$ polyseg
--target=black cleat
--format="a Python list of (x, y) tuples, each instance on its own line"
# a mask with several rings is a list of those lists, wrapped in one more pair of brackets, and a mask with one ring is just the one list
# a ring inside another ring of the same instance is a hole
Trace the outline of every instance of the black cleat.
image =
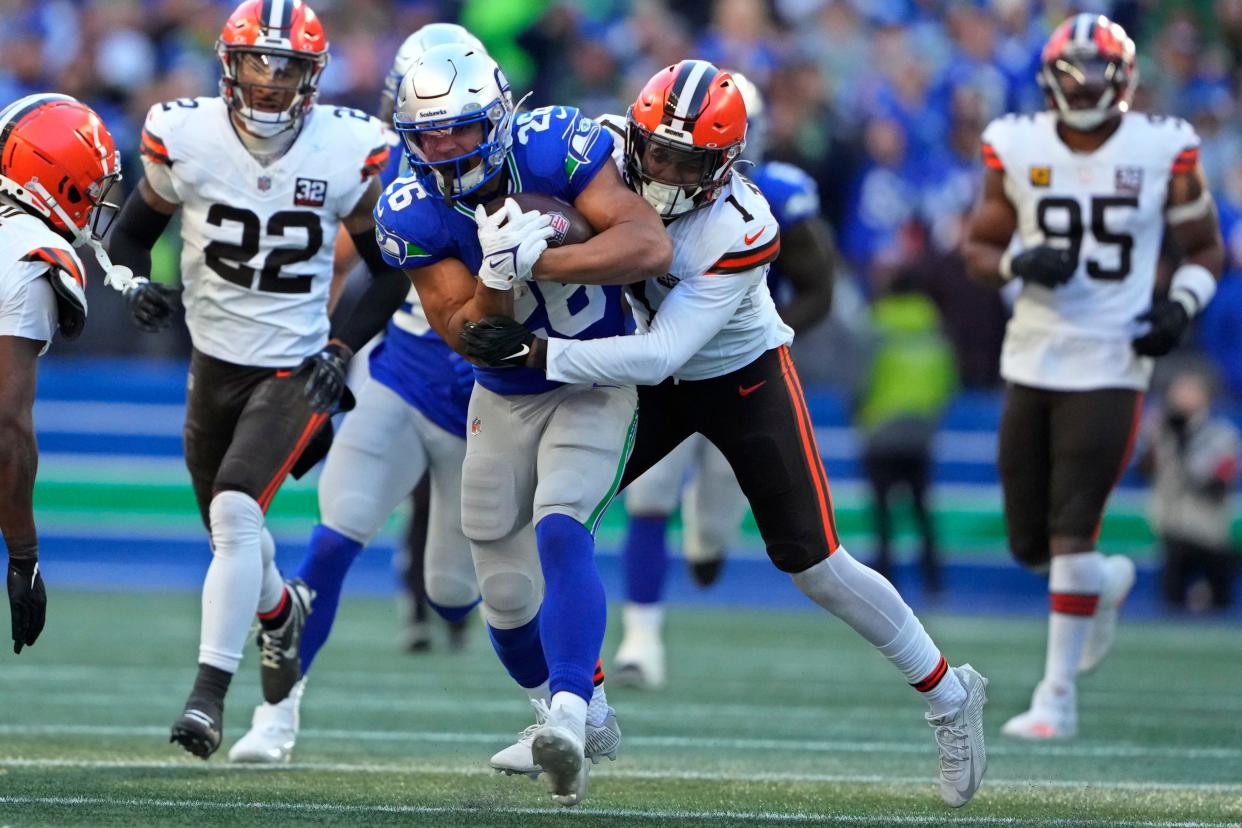
[(220, 746), (222, 739), (222, 708), (191, 701), (184, 712), (171, 726), (170, 742), (177, 742), (188, 752), (205, 760), (209, 758)]
[(294, 686), (301, 677), (299, 648), (302, 635), (315, 593), (302, 579), (295, 579), (286, 583), (290, 611), (289, 616), (282, 626), (274, 630), (267, 630), (260, 627), (256, 642), (260, 649), (260, 677), (264, 700), (270, 704), (278, 704), (288, 697)]
[(696, 585), (703, 589), (709, 587), (717, 581), (723, 568), (725, 559), (723, 557), (714, 559), (694, 562), (689, 563), (690, 573)]

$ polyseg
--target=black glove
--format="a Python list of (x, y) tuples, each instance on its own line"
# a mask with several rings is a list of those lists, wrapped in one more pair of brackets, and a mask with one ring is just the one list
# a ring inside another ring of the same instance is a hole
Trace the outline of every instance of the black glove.
[(297, 369), (297, 373), (309, 372), (304, 391), (306, 397), (313, 410), (319, 413), (323, 413), (333, 410), (341, 398), (346, 386), (346, 367), (352, 355), (346, 346), (335, 343), (329, 343), (318, 353), (305, 359)]
[(163, 331), (170, 326), (175, 305), (177, 290), (145, 279), (139, 279), (124, 291), (133, 323), (142, 330), (153, 333)]
[(1077, 262), (1067, 250), (1046, 245), (1041, 245), (1022, 252), (1011, 259), (1010, 270), (1013, 276), (1051, 288), (1055, 288), (1068, 282), (1077, 268)]
[(47, 602), (44, 584), (38, 568), (37, 557), (19, 558), (10, 557), (7, 572), (7, 586), (11, 612), (14, 653), (20, 653), (23, 647), (33, 645), (44, 628)]
[(1149, 323), (1150, 327), (1147, 333), (1132, 340), (1132, 346), (1135, 352), (1142, 356), (1158, 357), (1167, 354), (1179, 344), (1190, 322), (1189, 314), (1183, 304), (1175, 300), (1166, 298), (1154, 300), (1150, 309), (1136, 318), (1136, 322)]
[(467, 356), (491, 367), (525, 367), (536, 337), (523, 324), (509, 317), (496, 315), (486, 317), (477, 322), (467, 322), (460, 336), (460, 340)]

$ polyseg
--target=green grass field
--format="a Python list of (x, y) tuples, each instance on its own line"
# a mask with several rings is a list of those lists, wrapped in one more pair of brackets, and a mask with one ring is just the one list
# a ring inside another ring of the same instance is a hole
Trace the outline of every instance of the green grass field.
[[(530, 720), (523, 697), (503, 674), (480, 628), (467, 653), (409, 656), (396, 652), (396, 613), (388, 601), (351, 599), (308, 684), (296, 764), (278, 769), (230, 768), (222, 752), (205, 764), (167, 743), (167, 731), (192, 680), (198, 613), (196, 594), (54, 594), (45, 638), (20, 656), (0, 655), (0, 825), (461, 825), (756, 825), (1209, 826), (1242, 824), (1242, 650), (1237, 628), (1143, 623), (1125, 627), (1111, 662), (1081, 685), (1082, 736), (1073, 743), (1032, 746), (1001, 740), (1000, 723), (1022, 709), (1042, 667), (1043, 623), (1039, 620), (930, 616), (924, 620), (953, 662), (969, 660), (992, 680), (987, 718), (991, 764), (982, 791), (960, 812), (942, 806), (934, 785), (936, 751), (919, 702), (886, 663), (841, 623), (817, 614), (685, 609), (669, 614), (671, 687), (659, 695), (612, 689), (625, 737), (620, 761), (596, 767), (586, 805), (568, 811), (552, 804), (542, 782), (492, 775), (485, 761)], [(258, 695), (256, 662), (250, 655), (230, 695), (225, 747), (243, 733)]]

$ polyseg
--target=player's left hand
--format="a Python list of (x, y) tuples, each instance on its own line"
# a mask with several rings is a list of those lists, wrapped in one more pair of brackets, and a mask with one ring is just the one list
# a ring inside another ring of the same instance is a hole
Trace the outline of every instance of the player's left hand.
[(509, 317), (495, 315), (485, 317), (478, 322), (467, 322), (459, 338), (467, 356), (489, 366), (496, 367), (511, 367), (526, 366), (536, 338), (523, 324)]
[(529, 280), (535, 263), (547, 248), (549, 239), (556, 233), (550, 223), (550, 216), (533, 211), (525, 212), (511, 199), (506, 199), (504, 206), (489, 217), (483, 205), (477, 206), (475, 214), (482, 257), (478, 278), (491, 288), (501, 290), (511, 289), (515, 283)]
[(36, 557), (30, 558), (10, 558), (7, 569), (7, 587), (11, 612), (13, 646), (15, 654), (19, 654), (24, 646), (33, 645), (44, 628), (46, 613), (46, 592)]
[(1135, 352), (1142, 356), (1158, 357), (1166, 355), (1179, 344), (1190, 322), (1190, 317), (1183, 304), (1173, 299), (1164, 298), (1155, 300), (1150, 309), (1136, 318), (1135, 322), (1148, 324), (1149, 328), (1146, 333), (1132, 340), (1132, 346)]
[(309, 372), (304, 391), (306, 397), (313, 410), (319, 413), (329, 412), (336, 407), (345, 389), (346, 369), (348, 362), (352, 355), (348, 347), (342, 344), (330, 342), (318, 353), (305, 359), (297, 369), (297, 373)]

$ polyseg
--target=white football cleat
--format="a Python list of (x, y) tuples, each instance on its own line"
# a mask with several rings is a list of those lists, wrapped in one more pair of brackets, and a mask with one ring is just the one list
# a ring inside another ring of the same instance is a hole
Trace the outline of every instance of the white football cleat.
[(952, 807), (961, 807), (971, 800), (980, 785), (987, 766), (987, 757), (983, 731), (982, 710), (988, 699), (986, 692), (988, 680), (967, 664), (952, 669), (966, 690), (967, 696), (957, 713), (935, 717), (929, 714), (925, 717), (934, 730), (934, 736), (939, 750), (940, 764), (939, 779), (942, 799)]
[(1079, 674), (1089, 673), (1096, 669), (1112, 649), (1115, 639), (1119, 610), (1136, 581), (1136, 569), (1132, 560), (1124, 555), (1114, 555), (1104, 558), (1104, 582), (1077, 668)]
[(642, 604), (626, 603), (622, 612), (624, 634), (609, 675), (613, 683), (637, 689), (657, 690), (663, 687), (666, 679), (665, 654), (662, 633), (664, 610), (661, 604)]
[(1074, 738), (1077, 734), (1076, 687), (1072, 685), (1056, 686), (1045, 680), (1037, 685), (1028, 711), (1012, 718), (1003, 725), (1001, 733), (1007, 737), (1036, 741), (1042, 741)]
[(562, 709), (549, 709), (543, 701), (533, 701), (537, 708), (542, 707), (544, 721), (533, 733), (531, 748), (532, 758), (547, 775), (553, 800), (564, 806), (576, 805), (584, 799), (588, 785), (590, 763), (586, 760), (584, 752), (584, 736), (576, 732), (571, 716), (565, 714)]
[(250, 730), (233, 745), (228, 754), (229, 762), (239, 763), (281, 764), (290, 762), (299, 727), (299, 708), (306, 681), (303, 677), (295, 685), (287, 697), (278, 704), (261, 703), (255, 709)]
[[(534, 780), (543, 770), (533, 759), (531, 748), (535, 733), (544, 723), (542, 707), (536, 707), (536, 722), (519, 733), (518, 741), (493, 755), (488, 764), (498, 772), (507, 775), (528, 775)], [(609, 706), (607, 718), (601, 725), (592, 725), (588, 720), (584, 749), (585, 757), (591, 760), (591, 764), (597, 764), (603, 759), (615, 760), (620, 747), (621, 733), (614, 710)]]

